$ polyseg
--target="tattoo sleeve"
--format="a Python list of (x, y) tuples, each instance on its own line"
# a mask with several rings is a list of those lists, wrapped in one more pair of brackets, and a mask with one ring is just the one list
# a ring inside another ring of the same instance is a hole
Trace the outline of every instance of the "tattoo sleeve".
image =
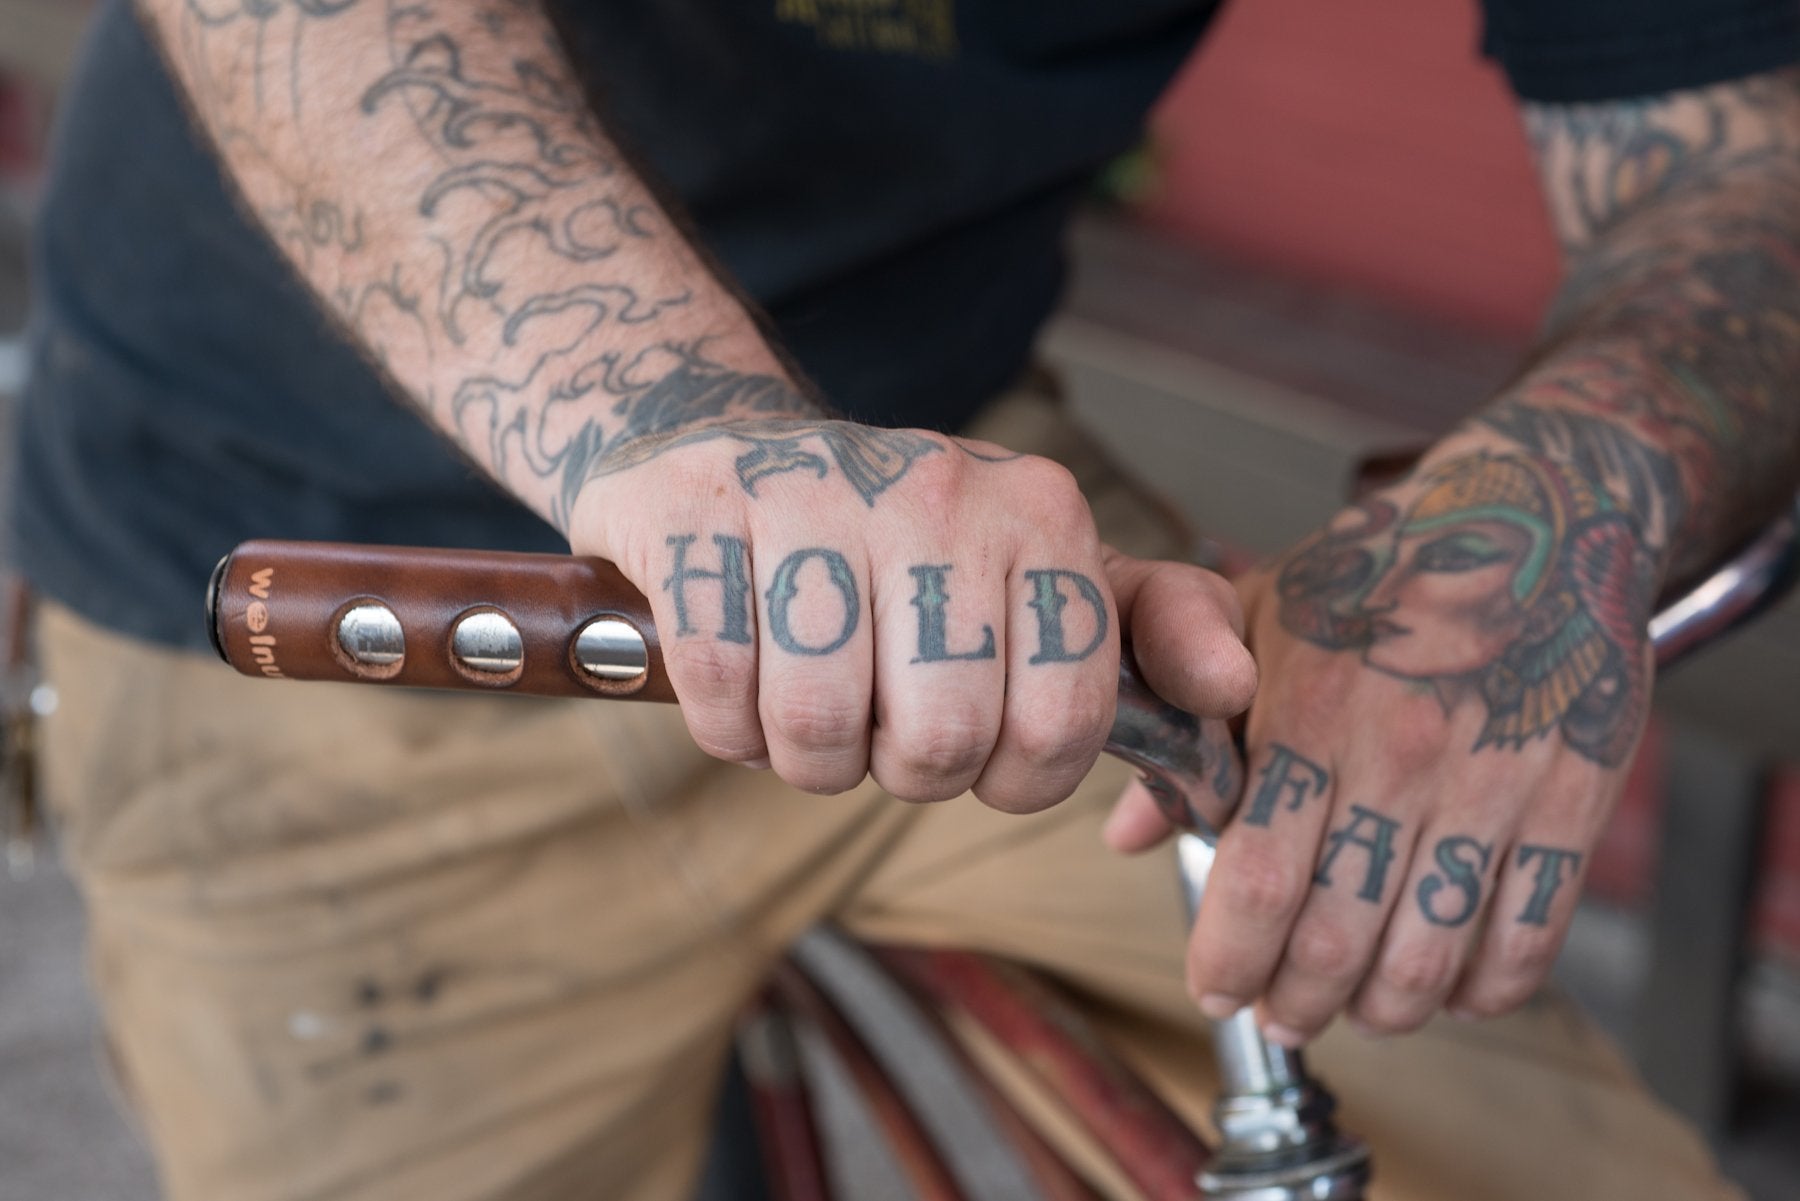
[[(209, 135), (246, 206), (313, 289), (391, 382), (478, 464), (563, 529), (575, 494), (601, 463), (643, 462), (658, 440), (751, 417), (766, 425), (743, 437), (747, 458), (762, 450), (761, 475), (796, 468), (824, 413), (794, 383), (731, 291), (714, 277), (600, 127), (538, 3), (522, 0), (445, 4), (381, 0), (138, 0), (202, 129)], [(771, 432), (765, 423), (782, 419), (805, 423)], [(863, 447), (865, 458), (905, 452)]]
[(1495, 403), (1433, 450), (1410, 479), (1345, 515), (1283, 562), (1279, 579), (1281, 617), (1288, 630), (1323, 647), (1360, 654), (1366, 666), (1434, 688), (1447, 707), (1467, 701), (1486, 707), (1476, 748), (1516, 749), (1551, 736), (1596, 762), (1619, 767), (1635, 743), (1649, 700), (1645, 619), (1663, 582), (1694, 575), (1726, 554), (1800, 485), (1800, 157), (1800, 75), (1790, 72), (1629, 102), (1529, 108), (1527, 114), (1548, 198), (1571, 264), (1541, 347)]

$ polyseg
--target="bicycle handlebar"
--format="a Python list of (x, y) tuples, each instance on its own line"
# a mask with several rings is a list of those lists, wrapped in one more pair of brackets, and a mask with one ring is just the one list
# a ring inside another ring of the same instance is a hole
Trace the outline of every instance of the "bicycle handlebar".
[[(615, 567), (601, 559), (556, 555), (257, 540), (244, 543), (219, 562), (208, 591), (207, 612), (212, 643), (226, 662), (245, 675), (575, 697), (674, 702), (648, 600)], [(1118, 710), (1105, 750), (1141, 769), (1164, 814), (1176, 825), (1211, 839), (1222, 829), (1236, 800), (1238, 764), (1223, 723), (1198, 719), (1160, 700), (1142, 683), (1127, 647), (1121, 661)], [(1800, 501), (1713, 573), (1660, 607), (1649, 628), (1660, 666), (1665, 667), (1770, 606), (1800, 574)]]

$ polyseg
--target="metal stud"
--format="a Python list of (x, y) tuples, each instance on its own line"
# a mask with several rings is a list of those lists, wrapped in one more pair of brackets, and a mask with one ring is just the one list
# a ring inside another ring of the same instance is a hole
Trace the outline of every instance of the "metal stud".
[(618, 618), (602, 617), (588, 622), (577, 634), (574, 646), (574, 656), (577, 663), (585, 672), (599, 680), (618, 683), (637, 681), (648, 672), (648, 656), (644, 637), (629, 623)]
[(475, 672), (499, 676), (517, 671), (523, 665), (524, 647), (519, 630), (510, 619), (498, 612), (486, 610), (467, 614), (458, 620), (452, 632), (451, 646), (453, 654), (460, 665)]
[(370, 668), (388, 667), (401, 663), (405, 653), (404, 632), (398, 617), (386, 606), (372, 600), (356, 605), (344, 612), (337, 625), (336, 636), (339, 647), (352, 662)]

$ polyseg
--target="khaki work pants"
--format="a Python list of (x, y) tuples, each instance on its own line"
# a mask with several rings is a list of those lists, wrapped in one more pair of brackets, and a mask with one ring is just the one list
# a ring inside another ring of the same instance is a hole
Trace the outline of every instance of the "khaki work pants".
[[(796, 794), (771, 775), (715, 764), (693, 749), (673, 708), (422, 693), (243, 680), (214, 661), (131, 643), (48, 608), (42, 650), (63, 702), (46, 730), (49, 786), (91, 914), (91, 963), (119, 1073), (153, 1139), (168, 1197), (189, 1201), (673, 1201), (690, 1194), (734, 1016), (790, 939), (825, 918), (870, 939), (977, 947), (1039, 965), (1076, 985), (1105, 1028), (1192, 1115), (1205, 1113), (1214, 1086), (1203, 1027), (1180, 987), (1184, 921), (1168, 853), (1125, 859), (1102, 849), (1097, 828), (1127, 773), (1105, 760), (1075, 799), (1030, 819), (996, 814), (968, 798), (933, 806), (905, 806), (870, 785), (835, 799)], [(1730, 1197), (1697, 1138), (1656, 1105), (1595, 1029), (1564, 1003), (1547, 999), (1506, 1020), (1473, 1026), (1444, 1021), (1411, 1038), (1373, 1043), (1337, 1028), (1316, 1047), (1312, 1062), (1344, 1101), (1344, 1122), (1377, 1148), (1377, 1197), (1393, 1201), (1632, 1201)], [(1013, 448), (1055, 455), (1074, 468), (1110, 541), (1142, 554), (1179, 553), (1171, 522), (1091, 451), (1041, 395), (1004, 400), (978, 432)], [(1109, 1196), (1129, 1194), (1094, 1166)]]

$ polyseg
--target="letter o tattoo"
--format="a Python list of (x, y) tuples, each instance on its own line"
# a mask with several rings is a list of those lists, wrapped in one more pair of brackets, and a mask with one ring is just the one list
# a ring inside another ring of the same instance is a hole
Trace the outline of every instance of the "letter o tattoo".
[[(769, 628), (771, 637), (780, 648), (790, 653), (808, 656), (824, 656), (839, 650), (854, 636), (860, 622), (860, 596), (849, 563), (839, 552), (826, 548), (811, 547), (798, 550), (785, 557), (777, 568), (767, 593)], [(823, 559), (829, 578), (844, 600), (845, 619), (837, 636), (827, 644), (815, 646), (804, 644), (794, 634), (789, 623), (789, 608), (798, 591), (797, 574), (809, 559)]]

